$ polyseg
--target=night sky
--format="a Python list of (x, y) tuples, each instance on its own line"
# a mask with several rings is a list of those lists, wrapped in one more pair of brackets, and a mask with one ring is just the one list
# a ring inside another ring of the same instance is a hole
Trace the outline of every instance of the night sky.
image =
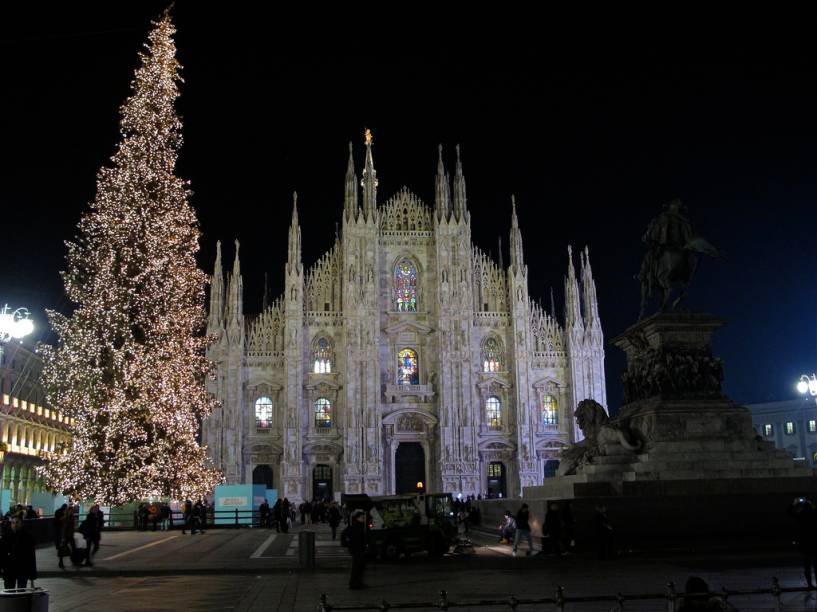
[[(817, 370), (817, 222), (817, 55), (811, 36), (767, 37), (750, 29), (633, 33), (612, 27), (610, 35), (577, 25), (552, 23), (529, 35), (500, 25), (458, 28), (456, 20), (438, 23), (428, 15), (417, 26), (393, 19), (385, 25), (352, 16), (320, 29), (306, 16), (294, 17), (247, 4), (212, 7), (181, 0), (174, 10), (184, 82), (178, 108), (183, 118), (185, 143), (179, 165), (180, 176), (190, 179), (203, 234), (200, 264), (211, 273), (216, 239), (226, 242), (226, 265), (232, 262), (234, 238), (240, 239), (246, 311), (259, 311), (265, 271), (274, 296), (281, 292), (292, 191), (298, 190), (307, 267), (330, 247), (341, 215), (348, 140), (354, 140), (358, 172), (362, 163), (364, 126), (372, 129), (381, 203), (405, 184), (432, 206), (438, 142), (445, 146), (445, 161), (453, 172), (454, 144), (461, 143), (475, 243), (496, 255), (499, 234), (507, 251), (511, 193), (516, 195), (533, 297), (547, 303), (553, 286), (561, 319), (567, 244), (589, 245), (607, 340), (635, 322), (640, 292), (634, 276), (644, 253), (640, 238), (649, 220), (671, 198), (682, 197), (697, 230), (726, 255), (723, 262), (702, 260), (689, 298), (690, 307), (723, 316), (729, 323), (717, 336), (716, 351), (726, 362), (726, 392), (741, 403), (793, 398), (800, 373)], [(110, 157), (118, 138), (118, 108), (125, 99), (150, 20), (162, 10), (163, 2), (122, 3), (102, 8), (76, 2), (46, 11), (38, 3), (7, 19), (0, 40), (5, 73), (0, 94), (2, 241), (0, 303), (29, 306), (44, 331), (44, 308), (69, 310), (58, 274), (78, 220), (94, 196), (96, 172)], [(608, 345), (606, 365), (611, 409), (620, 404), (623, 355)]]

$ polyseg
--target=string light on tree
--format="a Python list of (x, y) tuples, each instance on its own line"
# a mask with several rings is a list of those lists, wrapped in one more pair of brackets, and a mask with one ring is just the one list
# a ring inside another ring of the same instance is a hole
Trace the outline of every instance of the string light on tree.
[(109, 164), (98, 173), (97, 196), (79, 223), (78, 237), (68, 244), (67, 270), (62, 274), (68, 298), (77, 305), (70, 318), (52, 311), (48, 315), (60, 341), (58, 347), (44, 347), (44, 378), (50, 402), (75, 419), (72, 443), (67, 453), (40, 469), (50, 487), (75, 497), (115, 505), (142, 498), (164, 496), (176, 499), (197, 497), (211, 491), (222, 479), (195, 438), (200, 423), (215, 406), (215, 400), (204, 388), (211, 366), (203, 354), (209, 339), (200, 335), (204, 322), (204, 275), (194, 261), (200, 235), (187, 184), (173, 173), (182, 142), (181, 123), (174, 108), (180, 78), (170, 14), (166, 11), (152, 29), (131, 85), (132, 93), (121, 109), (121, 141)]

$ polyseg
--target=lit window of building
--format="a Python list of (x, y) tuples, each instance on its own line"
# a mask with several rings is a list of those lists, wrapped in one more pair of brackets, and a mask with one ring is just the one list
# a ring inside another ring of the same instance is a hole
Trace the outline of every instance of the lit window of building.
[(486, 401), (486, 420), (489, 429), (498, 430), (502, 428), (501, 402), (497, 396), (489, 396)]
[(772, 424), (765, 424), (764, 427), (764, 434), (766, 437), (770, 437), (774, 434), (774, 429)]
[(314, 403), (315, 425), (316, 429), (327, 429), (332, 427), (331, 404), (327, 398), (318, 398)]
[(795, 423), (790, 421), (785, 423), (785, 433), (788, 435), (793, 435), (795, 432)]
[(809, 420), (808, 423), (808, 432), (813, 433), (817, 432), (817, 420)]
[(272, 410), (273, 406), (271, 398), (264, 396), (257, 399), (255, 403), (255, 413), (256, 431), (259, 433), (266, 433), (272, 428)]

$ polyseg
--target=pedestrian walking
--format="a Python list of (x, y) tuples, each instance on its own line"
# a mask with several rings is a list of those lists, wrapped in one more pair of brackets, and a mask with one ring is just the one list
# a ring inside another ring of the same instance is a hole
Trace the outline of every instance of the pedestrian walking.
[(366, 560), (365, 556), (366, 550), (366, 515), (364, 511), (360, 509), (353, 510), (351, 525), (345, 531), (349, 530), (346, 539), (352, 558), (352, 563), (349, 582), (349, 589), (364, 589), (363, 578)]
[(527, 540), (528, 546), (527, 556), (531, 555), (533, 550), (533, 546), (529, 521), (529, 511), (527, 503), (523, 503), (518, 512), (515, 518), (516, 526), (516, 531), (513, 543), (512, 555), (516, 557), (519, 541), (523, 537)]
[(61, 531), (60, 546), (58, 550), (59, 566), (62, 569), (66, 569), (62, 558), (67, 557), (72, 560), (76, 548), (75, 535), (75, 508), (72, 504), (66, 507), (61, 526)]
[(281, 531), (284, 533), (288, 533), (289, 524), (293, 521), (290, 515), (292, 510), (290, 503), (286, 497), (285, 497), (281, 505)]
[(272, 509), (272, 515), (275, 529), (277, 533), (280, 533), (281, 529), (282, 503), (282, 499), (277, 499)]
[(191, 531), (191, 535), (195, 534), (195, 522), (193, 510), (193, 505), (191, 500), (187, 498), (182, 507), (183, 521), (182, 534), (185, 535), (187, 529)]
[(84, 565), (91, 567), (93, 566), (92, 557), (98, 549), (100, 540), (99, 523), (95, 512), (93, 506), (84, 519), (80, 524), (78, 530), (85, 540), (86, 544), (86, 552)]
[(160, 512), (161, 522), (161, 530), (166, 531), (169, 529), (170, 525), (171, 510), (169, 504), (161, 504)]
[(0, 565), (3, 575), (4, 588), (8, 589), (19, 588), (26, 588), (30, 580), (32, 588), (37, 577), (36, 558), (36, 548), (34, 539), (28, 532), (23, 529), (23, 517), (15, 516), (11, 518), (10, 530), (4, 534), (0, 544)]
[(341, 521), (341, 514), (336, 502), (332, 501), (330, 504), (328, 512), (328, 522), (331, 530), (332, 536), (332, 540), (336, 540), (336, 535), (337, 529)]

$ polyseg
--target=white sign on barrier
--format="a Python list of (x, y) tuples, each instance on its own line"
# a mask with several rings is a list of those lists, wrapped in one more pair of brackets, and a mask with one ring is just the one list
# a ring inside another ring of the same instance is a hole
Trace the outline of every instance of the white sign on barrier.
[(224, 507), (240, 507), (248, 505), (247, 496), (242, 496), (240, 497), (225, 497), (219, 498), (217, 505)]

